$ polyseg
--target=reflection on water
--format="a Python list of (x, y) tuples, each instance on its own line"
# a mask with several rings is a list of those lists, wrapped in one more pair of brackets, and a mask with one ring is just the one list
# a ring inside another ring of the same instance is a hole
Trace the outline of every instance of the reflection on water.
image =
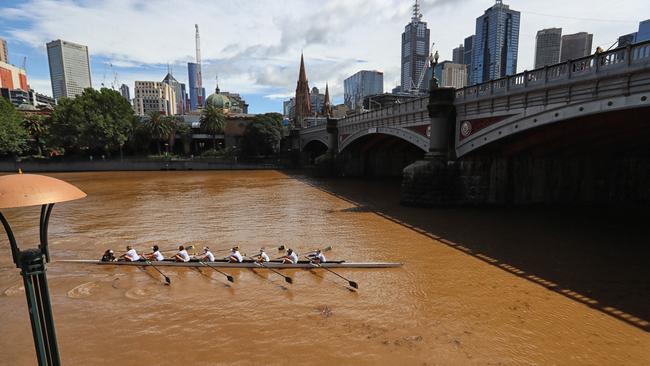
[[(597, 284), (591, 293), (565, 285), (590, 282), (571, 280), (565, 260), (577, 257), (575, 247), (550, 245), (558, 254), (554, 263), (541, 263), (512, 254), (536, 248), (545, 241), (567, 243), (580, 242), (581, 235), (550, 219), (541, 226), (555, 233), (541, 235), (533, 217), (500, 212), (490, 220), (475, 210), (419, 210), (397, 206), (394, 184), (345, 181), (316, 181), (279, 172), (170, 172), (55, 174), (87, 191), (88, 198), (55, 206), (50, 225), (51, 252), (55, 259), (95, 258), (108, 247), (120, 250), (128, 243), (143, 251), (154, 243), (168, 249), (182, 243), (224, 250), (236, 242), (250, 255), (260, 247), (275, 248), (282, 244), (301, 253), (332, 244), (328, 258), (364, 261), (400, 261), (404, 268), (377, 270), (338, 270), (341, 274), (359, 283), (359, 291), (349, 291), (344, 280), (324, 271), (284, 270), (295, 282), (287, 285), (281, 276), (262, 270), (229, 270), (235, 281), (232, 285), (222, 275), (211, 270), (163, 268), (173, 283), (168, 287), (154, 269), (101, 267), (59, 263), (50, 264), (48, 272), (63, 363), (70, 364), (151, 364), (201, 364), (368, 364), (649, 364), (650, 337), (644, 328), (605, 314), (605, 310), (586, 306), (590, 299), (645, 321), (645, 313), (624, 302), (609, 299)], [(11, 260), (5, 237), (0, 243), (0, 331), (12, 337), (0, 336), (0, 364), (34, 364), (34, 358), (28, 317), (20, 277)], [(38, 209), (7, 212), (21, 243), (36, 243)], [(636, 298), (641, 305), (647, 302), (647, 277), (631, 284), (619, 283), (620, 288), (638, 288)], [(588, 265), (597, 264), (601, 249), (582, 255)], [(549, 290), (554, 283), (574, 294)], [(529, 240), (521, 242), (521, 232), (529, 231)]]

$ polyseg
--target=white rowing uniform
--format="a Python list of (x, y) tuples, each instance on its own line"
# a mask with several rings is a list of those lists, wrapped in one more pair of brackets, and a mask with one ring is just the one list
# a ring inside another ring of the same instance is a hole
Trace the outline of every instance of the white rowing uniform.
[(132, 261), (137, 261), (141, 258), (140, 257), (135, 249), (129, 249), (131, 250), (127, 251), (126, 255), (131, 258)]
[(236, 250), (231, 252), (229, 257), (235, 257), (239, 263), (243, 262), (243, 257), (240, 253), (240, 252)]
[(266, 253), (265, 252), (261, 252), (260, 254), (260, 258), (261, 258), (263, 262), (269, 262), (270, 260), (270, 259)]
[(203, 258), (207, 259), (207, 261), (212, 262), (216, 261), (215, 260), (215, 256), (209, 251), (208, 251), (204, 253)]
[(157, 261), (162, 261), (164, 260), (164, 256), (159, 252), (161, 251), (154, 251), (152, 257)]
[(322, 253), (322, 252), (318, 254), (313, 256), (314, 259), (317, 259), (321, 262), (319, 263), (324, 263), (326, 262), (326, 258), (325, 257)]
[(290, 261), (291, 259), (292, 264), (294, 264), (298, 263), (298, 257), (295, 251), (294, 251), (289, 255)]
[(188, 262), (190, 261), (190, 257), (186, 250), (185, 249), (180, 251), (176, 254), (178, 255), (182, 258), (183, 262)]

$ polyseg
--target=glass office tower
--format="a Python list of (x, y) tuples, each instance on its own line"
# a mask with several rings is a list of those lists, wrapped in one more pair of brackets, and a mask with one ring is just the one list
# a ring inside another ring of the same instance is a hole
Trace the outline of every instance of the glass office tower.
[(518, 44), (520, 23), (520, 13), (511, 9), (500, 0), (497, 0), (495, 5), (485, 11), (484, 15), (476, 19), (476, 31), (472, 50), (471, 85), (476, 84), (499, 78), (516, 73), (517, 67)]

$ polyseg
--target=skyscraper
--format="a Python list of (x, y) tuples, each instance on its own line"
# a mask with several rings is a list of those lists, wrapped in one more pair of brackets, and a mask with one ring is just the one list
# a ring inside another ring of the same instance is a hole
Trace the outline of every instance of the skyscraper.
[(185, 104), (184, 102), (186, 98), (184, 85), (178, 82), (173, 76), (170, 70), (168, 73), (162, 81), (162, 82), (170, 86), (174, 90), (175, 94), (176, 109), (176, 113), (181, 115), (185, 114)]
[(0, 62), (3, 62), (8, 63), (8, 53), (7, 44), (5, 40), (0, 38)]
[(645, 40), (650, 40), (650, 18), (639, 23), (639, 26), (637, 34), (635, 41), (638, 42), (647, 41)]
[(84, 89), (92, 87), (91, 82), (90, 64), (87, 46), (60, 40), (52, 41), (46, 44), (47, 49), (51, 82), (53, 93), (53, 97), (57, 100), (63, 97), (72, 98), (82, 93)]
[(205, 93), (205, 89), (203, 87), (199, 87), (201, 81), (200, 64), (189, 62), (188, 65), (188, 76), (190, 96), (190, 110), (194, 111), (202, 107), (203, 102), (202, 97)]
[(465, 50), (463, 44), (462, 44), (458, 47), (453, 49), (452, 54), (452, 62), (458, 64), (464, 64), (464, 58)]
[(413, 15), (410, 22), (405, 26), (405, 30), (402, 34), (401, 55), (401, 85), (402, 91), (415, 91), (419, 83), (421, 88), (426, 89), (426, 84), (423, 80), (423, 74), (426, 70), (428, 54), (429, 56), (430, 31), (427, 27), (427, 23), (421, 21), (422, 15), (420, 11), (420, 5), (418, 0), (416, 0), (413, 9)]
[(205, 96), (205, 90), (202, 86), (202, 70), (201, 63), (200, 40), (199, 29), (198, 24), (195, 24), (195, 36), (196, 58), (196, 63), (188, 63), (188, 76), (190, 92), (190, 109), (195, 110), (202, 108)]
[(471, 36), (465, 38), (464, 43), (464, 64), (467, 65), (467, 84), (465, 85), (470, 85), (472, 72), (471, 67), (472, 66), (473, 44), (475, 36), (471, 34)]
[(586, 32), (578, 32), (580, 33), (566, 35), (562, 36), (562, 41), (560, 58), (560, 62), (569, 60), (573, 60), (591, 55), (593, 35)]
[(496, 0), (495, 5), (485, 11), (484, 15), (477, 18), (475, 36), (472, 53), (472, 80), (471, 84), (476, 84), (510, 75), (515, 74), (517, 69), (518, 46), (520, 19), (520, 13), (511, 9), (500, 0)]
[(560, 59), (560, 50), (562, 38), (562, 28), (551, 28), (538, 31), (536, 37), (536, 47), (534, 67), (537, 68), (558, 63)]
[(380, 94), (383, 93), (383, 72), (378, 71), (362, 70), (349, 77), (344, 80), (344, 104), (351, 110), (355, 110), (363, 107), (363, 102), (364, 98), (370, 95)]
[(120, 93), (126, 100), (130, 102), (130, 91), (128, 85), (124, 84), (123, 83), (120, 87)]

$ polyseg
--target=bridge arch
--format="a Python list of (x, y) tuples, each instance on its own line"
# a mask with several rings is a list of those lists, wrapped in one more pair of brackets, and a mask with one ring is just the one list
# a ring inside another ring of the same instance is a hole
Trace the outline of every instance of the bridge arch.
[(349, 146), (358, 140), (366, 136), (376, 134), (380, 134), (393, 136), (410, 143), (421, 149), (425, 152), (429, 151), (430, 142), (429, 138), (410, 130), (404, 128), (384, 127), (372, 127), (364, 130), (360, 130), (349, 136), (340, 144), (339, 151), (342, 152)]
[(301, 151), (305, 149), (308, 145), (312, 145), (312, 146), (319, 143), (325, 145), (326, 149), (330, 149), (329, 143), (329, 139), (327, 135), (323, 136), (319, 135), (315, 136), (310, 136), (303, 138), (301, 138), (300, 143), (300, 145)]

